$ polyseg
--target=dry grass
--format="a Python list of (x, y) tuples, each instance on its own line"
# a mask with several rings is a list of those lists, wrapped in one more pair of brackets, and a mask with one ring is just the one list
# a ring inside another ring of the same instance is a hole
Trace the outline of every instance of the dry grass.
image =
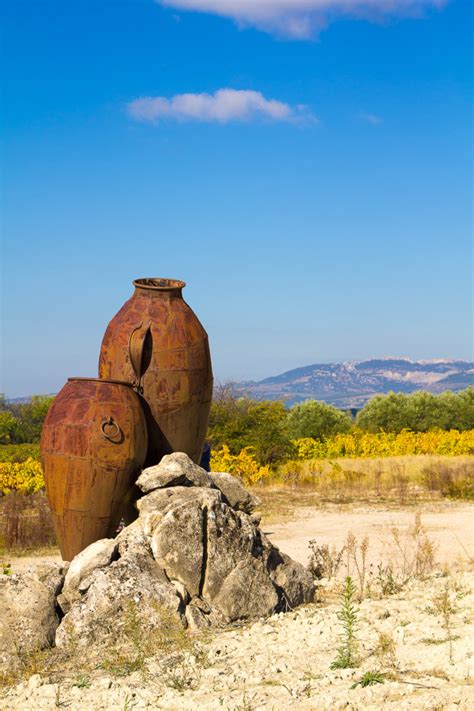
[[(474, 498), (474, 456), (443, 456), (417, 455), (371, 459), (310, 460), (289, 462), (279, 467), (269, 486), (254, 487), (254, 491), (265, 500), (265, 494), (270, 488), (274, 501), (279, 487), (291, 488), (299, 500), (306, 499), (321, 503), (349, 503), (354, 502), (395, 503), (404, 506), (424, 501), (438, 500), (444, 497), (467, 500)], [(281, 506), (284, 515), (284, 503), (282, 499)]]
[(114, 637), (89, 647), (86, 654), (79, 647), (77, 639), (71, 634), (68, 645), (62, 648), (55, 647), (26, 653), (18, 650), (14, 664), (0, 671), (0, 687), (8, 687), (28, 679), (34, 674), (38, 674), (49, 683), (72, 686), (88, 687), (93, 679), (105, 674), (116, 677), (128, 676), (134, 672), (140, 672), (144, 680), (150, 680), (150, 662), (159, 673), (160, 680), (171, 688), (182, 690), (193, 688), (199, 681), (201, 669), (208, 665), (206, 646), (208, 640), (205, 635), (190, 634), (175, 615), (162, 605), (153, 605), (156, 626), (150, 627), (149, 620), (142, 612), (139, 605), (131, 599), (124, 609), (120, 627), (114, 630)]
[(357, 598), (360, 603), (365, 597), (380, 598), (397, 593), (413, 580), (424, 580), (435, 570), (437, 544), (429, 537), (419, 512), (415, 512), (412, 524), (407, 527), (402, 527), (392, 524), (387, 533), (382, 557), (377, 564), (368, 560), (369, 549), (373, 548), (375, 542), (368, 535), (358, 538), (349, 529), (342, 547), (320, 545), (314, 540), (310, 541), (311, 556), (308, 563), (308, 568), (316, 580), (324, 578), (328, 581), (336, 577), (339, 571), (344, 573), (346, 580), (350, 578), (357, 592)]
[(43, 551), (56, 548), (56, 539), (49, 507), (45, 493), (41, 491), (33, 494), (25, 494), (14, 492), (0, 499), (0, 554), (26, 555), (33, 551), (37, 553), (39, 548)]

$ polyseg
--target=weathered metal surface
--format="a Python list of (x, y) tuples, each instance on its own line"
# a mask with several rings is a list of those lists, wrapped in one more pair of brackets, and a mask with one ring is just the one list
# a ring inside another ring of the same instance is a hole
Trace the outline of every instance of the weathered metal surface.
[(50, 406), (43, 428), (41, 442), (41, 460), (45, 477), (46, 489), (63, 560), (70, 560), (88, 545), (98, 539), (113, 536), (134, 491), (134, 486), (146, 456), (147, 448), (146, 422), (139, 398), (129, 383), (71, 377)]
[(158, 463), (163, 455), (175, 451), (184, 451), (197, 463), (200, 459), (206, 434), (212, 394), (212, 371), (207, 334), (194, 313), (182, 298), (182, 289), (186, 284), (181, 281), (157, 278), (134, 280), (135, 291), (109, 324), (102, 343), (99, 364), (99, 377), (131, 381), (143, 398), (148, 427), (149, 447), (146, 465)]

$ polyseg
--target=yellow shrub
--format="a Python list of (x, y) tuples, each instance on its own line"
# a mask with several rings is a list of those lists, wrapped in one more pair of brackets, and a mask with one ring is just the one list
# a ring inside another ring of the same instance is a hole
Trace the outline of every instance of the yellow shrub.
[(297, 454), (297, 459), (319, 459), (352, 457), (360, 458), (384, 457), (422, 454), (445, 455), (453, 455), (474, 454), (474, 430), (461, 431), (455, 430), (446, 431), (440, 430), (434, 430), (426, 432), (415, 432), (404, 430), (398, 434), (390, 433), (368, 433), (361, 430), (355, 430), (347, 434), (340, 434), (320, 441), (309, 438), (298, 439), (293, 441)]
[(262, 466), (256, 461), (253, 448), (249, 447), (243, 448), (238, 455), (231, 454), (228, 446), (224, 444), (221, 449), (212, 452), (211, 459), (211, 471), (230, 473), (238, 477), (245, 486), (252, 486), (270, 476), (270, 470), (268, 466)]
[(31, 457), (23, 462), (6, 462), (0, 463), (0, 490), (4, 495), (8, 494), (12, 490), (30, 494), (36, 492), (44, 487), (44, 477), (40, 463)]

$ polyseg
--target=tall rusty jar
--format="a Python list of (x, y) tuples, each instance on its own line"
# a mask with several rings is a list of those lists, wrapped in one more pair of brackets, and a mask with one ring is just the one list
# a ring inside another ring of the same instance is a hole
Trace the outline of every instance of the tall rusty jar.
[(147, 450), (146, 422), (139, 398), (129, 383), (85, 378), (70, 378), (54, 400), (49, 410), (42, 430), (41, 447), (41, 460), (45, 477), (46, 489), (53, 517), (54, 524), (63, 559), (70, 560), (91, 543), (101, 538), (112, 537), (134, 492), (135, 482), (143, 465)]
[(132, 382), (143, 398), (148, 427), (149, 446), (146, 465), (158, 463), (163, 455), (175, 451), (186, 452), (196, 463), (200, 461), (207, 429), (213, 384), (211, 362), (207, 335), (196, 315), (182, 298), (183, 281), (161, 278), (144, 278), (133, 281), (135, 291), (108, 325), (102, 344), (99, 363), (99, 377), (104, 378), (115, 378)]

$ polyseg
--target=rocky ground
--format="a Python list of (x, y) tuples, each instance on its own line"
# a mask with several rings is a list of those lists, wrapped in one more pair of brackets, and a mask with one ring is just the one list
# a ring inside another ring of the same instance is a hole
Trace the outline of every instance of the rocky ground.
[[(438, 504), (404, 510), (375, 507), (313, 509), (302, 506), (280, 521), (274, 516), (265, 517), (260, 531), (258, 515), (250, 514), (255, 502), (228, 474), (211, 482), (179, 459), (147, 473), (140, 482), (144, 493), (138, 521), (114, 541), (96, 542), (73, 560), (65, 577), (57, 560), (12, 562), (13, 576), (0, 582), (5, 607), (0, 624), (0, 645), (14, 664), (0, 688), (0, 709), (6, 711), (65, 708), (86, 710), (175, 709), (222, 709), (240, 711), (303, 709), (430, 709), (473, 709), (473, 624), (472, 507), (466, 504)], [(352, 667), (331, 667), (344, 645), (341, 595), (348, 572), (357, 586), (351, 603), (355, 633)], [(337, 568), (332, 577), (317, 578), (315, 601), (300, 605), (314, 578), (300, 565), (309, 563), (311, 539), (318, 542), (319, 563)], [(20, 642), (48, 647), (55, 638), (57, 647), (27, 654), (11, 641), (17, 627)], [(204, 530), (207, 542), (202, 551), (198, 546)], [(250, 618), (245, 622), (239, 620), (242, 610)], [(345, 544), (346, 548), (336, 565), (337, 554)], [(36, 608), (28, 605), (33, 591)], [(276, 553), (268, 539), (282, 550)], [(364, 594), (360, 595), (362, 571)]]
[[(341, 624), (337, 616), (338, 602), (312, 604), (237, 628), (213, 632), (199, 642), (199, 654), (190, 652), (180, 656), (177, 668), (170, 659), (167, 669), (158, 658), (150, 658), (141, 670), (129, 674), (117, 668), (114, 675), (99, 670), (82, 673), (79, 667), (55, 683), (50, 683), (49, 677), (36, 674), (19, 684), (4, 690), (0, 708), (10, 711), (30, 709), (79, 708), (84, 710), (135, 709), (226, 709), (234, 711), (301, 709), (393, 709), (466, 710), (472, 708), (473, 648), (472, 591), (473, 573), (459, 572), (447, 576), (437, 574), (425, 581), (409, 583), (402, 592), (380, 599), (367, 599), (357, 606), (360, 665), (352, 669), (330, 669), (340, 643)], [(383, 682), (363, 688), (353, 686), (365, 672), (383, 672)], [(439, 603), (447, 591), (451, 610), (448, 632)], [(323, 601), (331, 586), (319, 590)]]

